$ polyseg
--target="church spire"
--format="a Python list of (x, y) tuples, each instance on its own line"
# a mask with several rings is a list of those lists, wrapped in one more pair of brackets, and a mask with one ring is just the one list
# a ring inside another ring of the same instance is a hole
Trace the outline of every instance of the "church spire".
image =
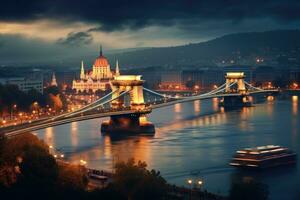
[(52, 75), (51, 86), (57, 86), (57, 83), (54, 71)]
[(84, 79), (85, 78), (84, 65), (83, 61), (81, 61), (81, 66), (80, 79)]
[(115, 75), (118, 76), (120, 75), (119, 67), (118, 60), (116, 60), (116, 64)]
[(102, 45), (100, 45), (100, 56), (102, 56), (103, 55), (102, 50)]

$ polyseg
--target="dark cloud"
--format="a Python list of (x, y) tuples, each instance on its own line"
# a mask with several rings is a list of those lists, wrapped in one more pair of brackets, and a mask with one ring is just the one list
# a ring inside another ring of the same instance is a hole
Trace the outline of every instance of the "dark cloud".
[(38, 39), (26, 38), (21, 35), (4, 34), (0, 34), (0, 65), (5, 64), (50, 64), (57, 63), (63, 64), (72, 62), (75, 66), (79, 66), (80, 60), (84, 59), (87, 56), (93, 55), (96, 57), (97, 53), (96, 49), (91, 49), (85, 46), (80, 48), (74, 48), (70, 50), (70, 48), (66, 46), (48, 42)]
[(253, 0), (249, 1), (237, 0), (171, 0), (167, 1), (159, 0), (87, 0), (28, 0), (24, 1), (14, 0), (2, 0), (0, 10), (0, 20), (9, 21), (36, 20), (34, 19), (49, 18), (62, 19), (66, 21), (71, 20), (97, 23), (101, 25), (93, 30), (112, 31), (126, 28), (137, 29), (150, 25), (167, 25), (186, 20), (198, 22), (202, 20), (231, 20), (237, 23), (246, 19), (270, 18), (275, 20), (288, 22), (300, 20), (300, 0)]
[(91, 34), (87, 32), (71, 32), (66, 36), (68, 37), (58, 39), (57, 42), (59, 44), (70, 46), (79, 46), (91, 44), (91, 43), (93, 40), (93, 38)]

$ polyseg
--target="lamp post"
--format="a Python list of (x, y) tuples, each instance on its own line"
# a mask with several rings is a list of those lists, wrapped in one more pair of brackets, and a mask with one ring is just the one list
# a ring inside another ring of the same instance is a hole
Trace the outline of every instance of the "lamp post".
[(201, 200), (203, 196), (202, 197), (203, 193), (202, 195), (201, 190), (203, 183), (203, 181), (201, 179), (197, 181), (197, 186), (199, 187), (199, 191), (200, 199)]
[(20, 120), (20, 124), (22, 124), (22, 119), (23, 113), (21, 111), (19, 114)]
[(188, 179), (187, 182), (190, 187), (190, 192), (189, 199), (191, 200), (192, 198), (192, 188), (193, 180), (192, 179)]
[(12, 106), (11, 107), (10, 120), (12, 120), (13, 115), (13, 111), (17, 108), (17, 104), (15, 104)]
[(201, 188), (203, 184), (203, 181), (202, 180), (198, 180), (197, 183), (198, 187), (199, 185), (199, 189), (201, 192)]

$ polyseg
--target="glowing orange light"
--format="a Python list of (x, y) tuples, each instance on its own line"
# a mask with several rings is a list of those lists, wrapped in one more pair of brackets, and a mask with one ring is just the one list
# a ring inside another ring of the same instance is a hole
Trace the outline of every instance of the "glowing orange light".
[(267, 99), (269, 101), (273, 101), (274, 99), (274, 97), (272, 96), (268, 96)]
[(294, 102), (298, 102), (298, 96), (292, 96), (292, 101)]

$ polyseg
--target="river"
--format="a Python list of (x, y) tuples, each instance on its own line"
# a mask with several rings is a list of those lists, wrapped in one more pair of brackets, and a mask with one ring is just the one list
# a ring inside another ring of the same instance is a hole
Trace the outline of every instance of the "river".
[(283, 99), (274, 99), (270, 98), (266, 101), (255, 106), (232, 111), (225, 111), (219, 108), (217, 99), (184, 103), (155, 110), (149, 115), (149, 120), (155, 124), (156, 130), (155, 135), (101, 135), (100, 130), (100, 125), (103, 119), (97, 119), (73, 123), (34, 132), (43, 140), (65, 154), (65, 159), (71, 162), (77, 163), (82, 159), (87, 161), (87, 167), (111, 170), (114, 161), (132, 158), (147, 162), (149, 168), (158, 169), (170, 183), (187, 186), (186, 181), (189, 177), (195, 181), (199, 179), (203, 180), (203, 188), (215, 193), (228, 194), (232, 180), (250, 178), (267, 185), (269, 192), (269, 198), (273, 200), (290, 199), (298, 199), (300, 195), (299, 189), (300, 181), (300, 171), (295, 167), (273, 169), (257, 172), (240, 171), (227, 165), (235, 151), (242, 148), (271, 144), (276, 144), (286, 146), (300, 154), (300, 124), (299, 115), (300, 110), (298, 97), (294, 96)]

